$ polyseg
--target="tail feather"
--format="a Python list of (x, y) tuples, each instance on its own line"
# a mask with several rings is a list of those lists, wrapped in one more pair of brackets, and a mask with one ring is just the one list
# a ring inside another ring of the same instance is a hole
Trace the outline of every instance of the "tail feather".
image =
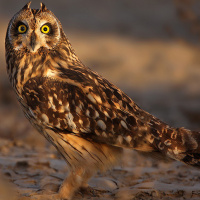
[(192, 131), (188, 130), (184, 128), (172, 128), (168, 126), (164, 125), (161, 126), (165, 128), (163, 128), (162, 131), (158, 131), (158, 129), (156, 129), (150, 133), (153, 135), (154, 139), (153, 143), (156, 149), (160, 151), (167, 156), (168, 156), (173, 159), (180, 161), (193, 166), (200, 167), (200, 132)]

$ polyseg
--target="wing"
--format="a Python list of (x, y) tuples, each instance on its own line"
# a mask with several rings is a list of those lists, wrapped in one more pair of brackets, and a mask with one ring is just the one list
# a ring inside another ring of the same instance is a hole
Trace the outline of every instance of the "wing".
[[(112, 145), (123, 147), (128, 147), (137, 149), (144, 148), (144, 144), (149, 142), (144, 140), (147, 134), (147, 129), (148, 125), (146, 123), (150, 120), (152, 116), (142, 110), (126, 95), (120, 90), (105, 79), (102, 78), (95, 74), (89, 74), (86, 79), (83, 73), (75, 73), (71, 69), (71, 72), (67, 71), (64, 72), (62, 77), (63, 81), (46, 77), (38, 77), (31, 79), (24, 85), (22, 94), (25, 102), (31, 109), (34, 115), (45, 128), (60, 133), (71, 134), (82, 137), (91, 141), (96, 141)], [(148, 143), (148, 150), (152, 148)]]

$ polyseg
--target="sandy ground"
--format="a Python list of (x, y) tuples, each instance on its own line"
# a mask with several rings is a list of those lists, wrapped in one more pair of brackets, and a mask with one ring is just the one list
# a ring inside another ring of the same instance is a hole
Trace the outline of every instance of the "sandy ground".
[[(157, 0), (126, 1), (118, 0), (103, 0), (99, 3), (87, 0), (83, 1), (64, 1), (58, 0), (56, 1), (46, 1), (47, 6), (54, 11), (63, 24), (65, 31), (77, 53), (83, 62), (104, 76), (122, 89), (144, 109), (158, 117), (172, 126), (177, 127), (183, 126), (195, 130), (200, 130), (200, 69), (199, 44), (198, 37), (191, 34), (186, 25), (177, 18), (176, 11), (173, 1)], [(63, 179), (67, 176), (67, 168), (65, 163), (53, 147), (33, 129), (22, 113), (16, 100), (15, 95), (7, 79), (4, 55), (4, 37), (9, 18), (24, 5), (25, 1), (18, 2), (9, 0), (0, 2), (1, 27), (0, 32), (0, 135), (0, 200), (9, 200), (50, 199), (52, 193), (56, 192)], [(200, 170), (190, 167), (178, 162), (166, 162), (159, 159), (153, 159), (148, 156), (144, 157), (133, 151), (126, 150), (120, 165), (105, 173), (98, 173), (89, 183), (93, 190), (86, 192), (77, 192), (74, 199), (112, 200), (163, 199), (200, 199)], [(34, 7), (39, 5), (38, 1), (33, 1)]]

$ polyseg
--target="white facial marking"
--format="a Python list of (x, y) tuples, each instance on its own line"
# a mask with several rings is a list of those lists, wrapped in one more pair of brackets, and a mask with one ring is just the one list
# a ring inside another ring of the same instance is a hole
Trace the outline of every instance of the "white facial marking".
[(13, 49), (17, 51), (21, 49), (22, 47), (23, 49), (23, 45), (21, 44), (17, 46)]

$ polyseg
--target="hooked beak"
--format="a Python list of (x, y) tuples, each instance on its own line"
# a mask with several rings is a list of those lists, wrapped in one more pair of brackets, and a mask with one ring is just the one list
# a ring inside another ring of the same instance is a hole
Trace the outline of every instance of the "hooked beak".
[(33, 51), (34, 51), (36, 44), (36, 36), (34, 32), (32, 32), (31, 37), (30, 45)]

